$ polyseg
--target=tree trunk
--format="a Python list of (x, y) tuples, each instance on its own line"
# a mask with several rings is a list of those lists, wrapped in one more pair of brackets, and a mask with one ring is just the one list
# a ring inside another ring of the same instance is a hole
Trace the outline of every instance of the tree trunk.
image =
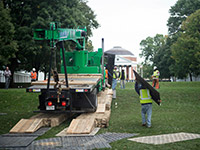
[(10, 85), (9, 87), (14, 87), (14, 72), (18, 65), (17, 59), (16, 58), (12, 58), (11, 60), (11, 64), (9, 68), (11, 72), (12, 76), (11, 74)]
[(48, 71), (44, 71), (44, 80), (46, 80), (47, 72)]
[(192, 81), (192, 74), (190, 73), (189, 74), (191, 83)]

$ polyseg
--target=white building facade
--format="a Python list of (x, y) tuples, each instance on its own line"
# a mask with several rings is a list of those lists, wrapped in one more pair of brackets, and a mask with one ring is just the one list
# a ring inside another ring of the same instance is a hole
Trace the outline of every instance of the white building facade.
[(129, 51), (119, 46), (116, 46), (111, 49), (107, 51), (106, 52), (106, 53), (115, 54), (115, 64), (113, 65), (117, 66), (119, 72), (120, 71), (121, 72), (122, 68), (125, 72), (126, 80), (131, 81), (133, 81), (135, 78), (133, 71), (134, 70), (132, 69), (137, 70), (137, 57), (133, 56), (135, 55), (133, 54)]

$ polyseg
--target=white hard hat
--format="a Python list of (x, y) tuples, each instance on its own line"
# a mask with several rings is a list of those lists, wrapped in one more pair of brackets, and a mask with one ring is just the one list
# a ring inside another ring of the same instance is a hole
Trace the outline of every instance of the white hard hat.
[(153, 69), (157, 69), (157, 67), (155, 65)]
[(36, 69), (34, 68), (31, 70), (36, 71)]

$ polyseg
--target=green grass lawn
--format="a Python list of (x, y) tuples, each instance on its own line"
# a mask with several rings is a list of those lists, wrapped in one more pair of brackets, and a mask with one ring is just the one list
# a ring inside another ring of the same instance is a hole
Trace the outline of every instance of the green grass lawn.
[[(109, 128), (100, 130), (103, 132), (120, 132), (135, 133), (139, 133), (138, 137), (170, 133), (186, 132), (191, 133), (200, 133), (200, 82), (187, 82), (171, 83), (164, 82), (160, 83), (161, 88), (159, 90), (163, 105), (159, 106), (155, 103), (153, 103), (152, 124), (152, 128), (148, 128), (141, 126), (141, 106), (139, 102), (139, 97), (134, 90), (134, 83), (128, 83), (125, 90), (119, 88), (119, 84), (117, 91), (117, 99), (112, 101), (112, 110)], [(200, 149), (200, 139), (175, 143), (156, 146), (155, 145), (143, 144), (130, 141), (126, 139), (111, 143), (112, 149), (153, 149), (151, 150), (158, 149), (167, 149), (171, 150), (178, 149)], [(117, 101), (117, 107), (114, 105)]]
[(26, 93), (25, 89), (7, 89), (9, 90), (4, 89), (0, 89), (0, 113), (5, 113), (8, 115), (0, 115), (0, 134), (6, 133), (22, 118), (28, 118), (34, 115), (33, 110), (35, 110), (37, 109), (38, 99), (38, 94), (32, 93)]
[[(159, 90), (162, 101), (162, 105), (160, 106), (153, 102), (152, 124), (152, 128), (141, 127), (141, 107), (139, 101), (139, 97), (134, 90), (134, 83), (126, 83), (126, 89), (120, 89), (119, 84), (117, 87), (117, 99), (112, 101), (112, 111), (110, 120), (108, 128), (101, 129), (99, 133), (109, 132), (130, 133), (139, 133), (138, 137), (142, 136), (146, 136), (162, 134), (183, 132), (192, 133), (196, 133), (200, 134), (200, 82), (175, 82), (171, 83), (167, 82), (160, 83), (161, 88)], [(26, 93), (24, 89), (11, 89), (7, 90), (1, 89), (0, 92), (0, 113), (7, 113), (7, 115), (0, 115), (0, 134), (6, 133), (22, 118), (28, 118), (33, 115), (33, 110), (37, 110), (38, 100), (38, 94), (32, 93)], [(158, 150), (162, 149), (166, 150), (200, 149), (200, 139), (167, 144), (161, 145), (155, 145), (143, 144), (130, 141), (125, 139), (111, 143), (112, 148), (120, 150), (123, 149), (147, 149)], [(52, 129), (40, 138), (45, 138), (52, 137), (68, 125), (70, 121), (66, 121), (58, 127)], [(117, 108), (115, 104), (115, 103), (117, 103)]]

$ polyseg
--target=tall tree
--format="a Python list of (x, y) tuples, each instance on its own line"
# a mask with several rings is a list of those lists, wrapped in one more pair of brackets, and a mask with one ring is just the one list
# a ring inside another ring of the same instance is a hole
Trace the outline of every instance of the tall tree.
[(176, 43), (173, 44), (172, 49), (172, 54), (174, 59), (176, 63), (177, 68), (176, 73), (179, 76), (177, 77), (183, 78), (187, 76), (189, 73), (191, 81), (192, 81), (191, 75), (199, 75), (200, 73), (200, 27), (199, 29), (200, 23), (200, 10), (197, 10), (197, 11), (189, 16), (182, 24), (182, 31), (181, 35), (178, 39)]
[(160, 52), (162, 47), (165, 43), (165, 37), (161, 34), (156, 34), (156, 36), (154, 37), (148, 37), (144, 40), (141, 41), (140, 44), (142, 52), (140, 53), (140, 57), (144, 57), (145, 60), (143, 64), (143, 69), (144, 77), (149, 78), (150, 78), (153, 72), (153, 66), (157, 66), (158, 69), (160, 69), (159, 62), (158, 64), (159, 56), (159, 52)]
[(147, 37), (144, 41), (143, 39), (140, 43), (141, 48), (139, 48), (143, 51), (140, 53), (140, 57), (144, 57), (145, 61), (146, 64), (146, 62), (150, 62), (154, 63), (155, 61), (154, 62), (155, 57), (157, 54), (157, 53), (161, 47), (164, 43), (164, 41), (165, 37), (163, 35), (159, 34), (158, 34), (154, 37)]
[(0, 69), (3, 66), (5, 66), (10, 64), (9, 59), (15, 57), (16, 57), (15, 54), (17, 51), (17, 45), (16, 41), (13, 40), (14, 35), (15, 31), (14, 26), (11, 21), (11, 19), (9, 9), (4, 8), (3, 3), (4, 2), (0, 1)]
[(179, 30), (180, 32), (182, 22), (185, 20), (186, 20), (187, 16), (188, 16), (193, 13), (197, 10), (200, 9), (200, 0), (178, 0), (175, 5), (171, 7), (169, 11), (170, 15), (170, 16), (168, 20), (167, 27), (168, 25), (169, 34), (171, 35), (177, 33)]
[(160, 78), (171, 78), (169, 77), (174, 76), (174, 72), (170, 70), (171, 66), (175, 65), (174, 64), (174, 61), (171, 56), (172, 55), (170, 46), (172, 45), (172, 41), (174, 40), (169, 37), (167, 35), (164, 43), (160, 48), (155, 56), (154, 63), (159, 69), (160, 73), (161, 71)]
[(88, 31), (87, 37), (92, 35), (91, 28), (98, 28), (99, 24), (96, 20), (96, 16), (89, 6), (87, 6), (87, 2), (83, 0), (54, 0), (50, 1), (42, 0), (3, 0), (5, 6), (11, 10), (10, 12), (13, 23), (16, 31), (14, 36), (14, 40), (16, 40), (18, 45), (18, 50), (14, 53), (16, 57), (10, 59), (11, 65), (11, 70), (19, 69), (22, 68), (26, 70), (31, 70), (34, 66), (38, 70), (46, 70), (48, 62), (49, 55), (50, 51), (49, 48), (45, 42), (40, 42), (39, 44), (33, 41), (32, 34), (32, 29), (37, 28), (49, 29), (49, 23), (53, 21), (60, 22), (62, 28), (74, 28), (80, 26), (86, 26)]
[[(182, 23), (187, 17), (198, 9), (200, 9), (200, 1), (198, 0), (191, 0), (193, 1), (187, 0), (178, 0), (175, 5), (171, 7), (169, 11), (170, 15), (167, 25), (168, 26), (169, 36), (163, 50), (165, 53), (166, 54), (162, 56), (167, 56), (169, 57), (165, 57), (159, 62), (163, 64), (168, 64), (168, 65), (164, 67), (166, 69), (164, 69), (165, 71), (169, 70), (169, 75), (172, 76), (177, 76), (176, 70), (182, 66), (177, 66), (177, 63), (176, 65), (172, 55), (171, 49), (172, 45), (176, 42), (181, 33), (181, 29)], [(165, 78), (167, 74), (166, 75), (167, 71), (165, 74), (164, 72)], [(169, 68), (166, 68), (167, 66)], [(162, 69), (163, 69), (163, 67), (161, 68)]]

